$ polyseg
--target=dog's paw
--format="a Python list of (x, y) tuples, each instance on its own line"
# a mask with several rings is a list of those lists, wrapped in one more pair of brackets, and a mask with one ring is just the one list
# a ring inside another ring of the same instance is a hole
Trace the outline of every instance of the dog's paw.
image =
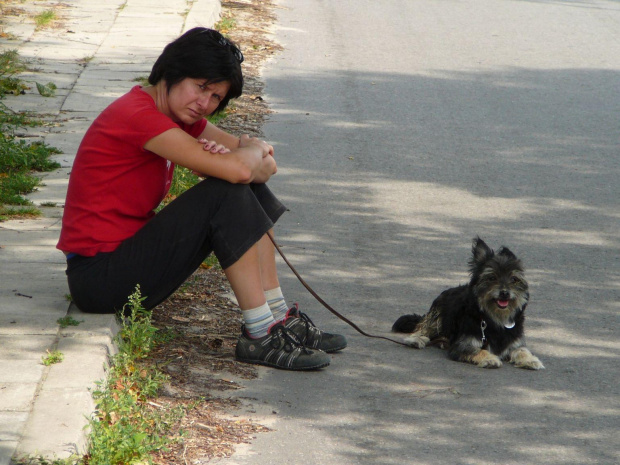
[(525, 369), (536, 370), (540, 370), (545, 368), (541, 361), (526, 348), (522, 347), (511, 353), (510, 361), (515, 364), (516, 367)]
[(486, 350), (482, 350), (475, 356), (474, 356), (472, 361), (478, 366), (482, 368), (500, 368), (502, 365), (500, 358), (492, 354)]
[(534, 356), (533, 359), (525, 363), (519, 364), (515, 364), (516, 367), (521, 368), (532, 370), (538, 370), (545, 369), (544, 365), (542, 363), (538, 358)]
[(482, 368), (499, 368), (503, 365), (500, 359), (494, 356), (493, 357), (483, 360), (478, 363), (478, 366)]
[(414, 348), (421, 349), (425, 348), (425, 346), (429, 343), (430, 339), (427, 337), (416, 334), (412, 334), (404, 338), (403, 342), (408, 345)]

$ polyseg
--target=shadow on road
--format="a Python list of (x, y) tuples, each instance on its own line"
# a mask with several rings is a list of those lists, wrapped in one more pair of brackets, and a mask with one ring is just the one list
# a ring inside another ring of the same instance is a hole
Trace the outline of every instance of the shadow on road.
[[(507, 245), (524, 260), (532, 293), (527, 329), (530, 348), (546, 363), (546, 371), (534, 373), (508, 366), (492, 371), (452, 362), (439, 350), (414, 351), (348, 333), (352, 342), (346, 354), (336, 356), (325, 383), (312, 384), (316, 391), (299, 393), (305, 401), (289, 414), (325, 431), (350, 463), (395, 464), (410, 456), (410, 463), (482, 463), (611, 464), (620, 461), (615, 443), (620, 423), (616, 363), (620, 350), (614, 330), (619, 324), (619, 173), (617, 110), (620, 72), (604, 69), (521, 69), (516, 67), (484, 73), (437, 72), (425, 76), (333, 71), (270, 77), (268, 90), (277, 88), (278, 101), (270, 101), (275, 112), (265, 129), (276, 145), (280, 171), (271, 184), (291, 210), (277, 227), (284, 250), (305, 278), (325, 299), (367, 330), (386, 334), (397, 316), (412, 312), (423, 313), (441, 290), (466, 281), (471, 238), (478, 234), (494, 247)], [(322, 316), (319, 323), (347, 331), (329, 316)], [(367, 114), (366, 99), (381, 102), (380, 110)], [(316, 308), (310, 297), (301, 296), (301, 302)], [(343, 395), (333, 396), (333, 386), (339, 386)], [(285, 379), (276, 372), (269, 380)], [(342, 114), (356, 115), (343, 121)]]

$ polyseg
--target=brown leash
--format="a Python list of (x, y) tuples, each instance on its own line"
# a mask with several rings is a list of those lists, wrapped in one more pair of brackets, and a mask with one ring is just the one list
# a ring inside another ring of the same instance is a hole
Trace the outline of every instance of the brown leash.
[(356, 331), (365, 336), (371, 338), (383, 339), (403, 346), (410, 347), (410, 346), (402, 342), (387, 337), (370, 334), (364, 331), (351, 321), (342, 315), (334, 309), (317, 294), (305, 281), (285, 256), (273, 237), (270, 232), (266, 232), (278, 252), (282, 258), (303, 286), (309, 291), (311, 295), (329, 311), (337, 317), (355, 329)]

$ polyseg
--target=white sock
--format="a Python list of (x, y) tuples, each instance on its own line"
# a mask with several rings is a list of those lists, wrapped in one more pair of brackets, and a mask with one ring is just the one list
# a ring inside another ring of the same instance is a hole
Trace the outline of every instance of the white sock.
[(280, 287), (271, 290), (265, 291), (265, 295), (267, 302), (275, 320), (275, 321), (279, 322), (285, 319), (287, 313), (289, 308), (284, 298)]
[(268, 334), (268, 329), (276, 322), (267, 302), (262, 305), (252, 309), (242, 310), (242, 314), (247, 332), (252, 338), (262, 338)]

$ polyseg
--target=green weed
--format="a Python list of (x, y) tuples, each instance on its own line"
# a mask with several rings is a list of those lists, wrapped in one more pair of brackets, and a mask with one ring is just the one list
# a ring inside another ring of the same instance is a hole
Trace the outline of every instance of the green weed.
[(44, 365), (49, 366), (53, 364), (59, 363), (64, 359), (64, 355), (59, 351), (55, 350), (50, 352), (48, 349), (47, 354), (47, 355), (46, 355), (42, 357), (42, 361)]
[(41, 216), (41, 212), (37, 208), (33, 207), (12, 207), (0, 206), (0, 222), (8, 220), (12, 218), (29, 218)]
[(19, 57), (18, 51), (13, 49), (0, 53), (0, 98), (7, 94), (11, 94), (18, 95), (29, 87), (22, 81), (14, 76), (22, 72), (26, 69), (25, 65)]
[(89, 422), (90, 432), (88, 439), (88, 454), (80, 459), (72, 458), (62, 462), (17, 462), (26, 465), (121, 465), (133, 463), (148, 464), (152, 463), (152, 453), (166, 448), (176, 441), (181, 441), (182, 437), (170, 437), (171, 428), (182, 418), (186, 409), (194, 408), (198, 401), (183, 407), (171, 407), (154, 403), (148, 400), (156, 395), (162, 384), (168, 380), (166, 376), (144, 362), (155, 345), (173, 339), (176, 335), (173, 330), (160, 331), (151, 325), (151, 312), (145, 310), (142, 305), (143, 299), (138, 286), (133, 294), (129, 297), (129, 301), (120, 317), (121, 329), (116, 339), (118, 352), (111, 360), (108, 380), (97, 382), (97, 389), (92, 393), (98, 407), (94, 416)]
[[(32, 203), (23, 196), (33, 192), (36, 187), (41, 185), (40, 179), (32, 175), (33, 172), (51, 171), (60, 167), (57, 162), (50, 160), (50, 155), (62, 153), (61, 151), (42, 142), (29, 143), (15, 136), (15, 129), (22, 127), (34, 127), (42, 124), (40, 119), (29, 114), (18, 113), (11, 110), (2, 102), (0, 102), (0, 221), (17, 216), (21, 217), (41, 214), (36, 208), (31, 207)], [(16, 50), (10, 50), (0, 53), (0, 100), (10, 93), (18, 94), (29, 88), (26, 83), (14, 76), (25, 70), (25, 65), (20, 58)], [(44, 96), (53, 96), (56, 87), (52, 82), (45, 85), (36, 83), (39, 93)]]
[(158, 212), (184, 192), (199, 182), (200, 178), (194, 174), (191, 170), (180, 166), (176, 166), (173, 178), (169, 192), (164, 199), (156, 209), (157, 213)]
[(46, 10), (34, 16), (34, 20), (37, 28), (43, 28), (49, 26), (53, 21), (57, 19), (57, 16), (54, 10)]
[(57, 322), (61, 328), (66, 328), (70, 326), (78, 326), (79, 324), (84, 322), (84, 320), (78, 321), (74, 319), (74, 318), (70, 316), (65, 316), (67, 317), (59, 318)]
[(41, 121), (25, 113), (16, 113), (7, 108), (1, 101), (0, 104), (0, 133), (13, 135), (15, 128), (36, 127), (42, 125)]
[(131, 81), (136, 82), (143, 87), (149, 86), (150, 85), (148, 81), (148, 76), (140, 76), (136, 77)]
[(217, 258), (212, 252), (202, 263), (202, 267), (207, 268), (221, 268), (221, 267)]
[(86, 465), (81, 457), (73, 455), (73, 456), (63, 459), (49, 459), (39, 456), (32, 456), (17, 458), (14, 463), (17, 465)]
[(55, 96), (55, 91), (57, 90), (57, 86), (54, 83), (50, 82), (44, 85), (37, 82), (35, 84), (40, 95), (44, 97), (51, 97)]
[(228, 114), (228, 110), (234, 108), (234, 103), (231, 102), (223, 111), (207, 117), (207, 120), (211, 123), (217, 125), (218, 123), (226, 118)]
[(157, 329), (151, 325), (151, 313), (142, 307), (143, 299), (138, 286), (135, 291), (129, 298), (129, 302), (125, 309), (126, 316), (121, 317), (121, 329), (116, 340), (119, 351), (112, 359), (108, 380), (97, 383), (98, 388), (93, 394), (97, 407), (96, 417), (90, 422), (88, 465), (117, 465), (133, 463), (151, 463), (150, 454), (155, 451), (164, 449), (176, 439), (168, 437), (169, 430), (182, 416), (184, 411), (182, 407), (170, 408), (156, 405), (148, 401), (168, 378), (162, 373), (142, 363), (155, 345)]
[(6, 174), (0, 177), (0, 203), (11, 205), (32, 205), (32, 202), (21, 196), (30, 193), (40, 184), (40, 180), (25, 173), (13, 173), (12, 175)]
[(224, 34), (228, 32), (236, 27), (236, 22), (235, 18), (231, 17), (224, 17), (214, 25), (214, 29), (215, 29), (221, 33)]
[(60, 164), (50, 159), (50, 155), (63, 153), (61, 151), (42, 142), (27, 143), (26, 141), (17, 139), (13, 136), (0, 136), (0, 173), (16, 173), (32, 171), (50, 171), (59, 168)]

